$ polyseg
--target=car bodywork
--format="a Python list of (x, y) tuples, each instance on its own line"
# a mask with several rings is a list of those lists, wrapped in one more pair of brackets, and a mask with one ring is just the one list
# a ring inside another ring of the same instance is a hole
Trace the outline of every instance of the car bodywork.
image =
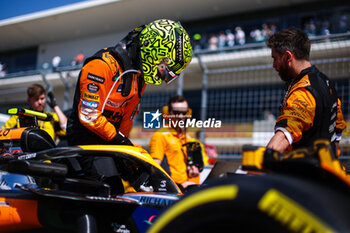
[[(0, 140), (2, 146), (0, 174), (1, 178), (0, 185), (0, 232), (13, 232), (37, 229), (41, 229), (41, 232), (90, 232), (94, 230), (101, 232), (145, 232), (160, 213), (166, 208), (178, 200), (182, 193), (176, 184), (171, 178), (150, 156), (143, 148), (128, 146), (91, 145), (58, 148), (45, 141), (49, 140), (40, 129), (32, 128), (20, 128), (18, 129), (1, 129)], [(76, 167), (78, 159), (83, 156), (106, 157), (112, 157), (119, 172), (125, 189), (124, 193), (112, 195), (108, 184), (102, 182), (86, 179), (80, 175)]]

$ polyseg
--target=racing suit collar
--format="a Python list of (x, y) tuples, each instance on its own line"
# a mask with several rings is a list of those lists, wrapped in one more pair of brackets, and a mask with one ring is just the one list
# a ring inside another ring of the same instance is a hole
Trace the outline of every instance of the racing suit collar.
[(318, 71), (318, 70), (313, 64), (312, 66), (305, 69), (300, 72), (296, 77), (297, 78), (292, 79), (291, 81), (287, 82), (285, 88), (286, 90), (290, 90), (292, 86), (305, 76), (305, 75), (309, 73)]
[[(131, 69), (134, 69), (140, 71), (141, 75), (138, 75), (137, 82), (139, 92), (138, 94), (141, 99), (141, 97), (143, 88), (145, 83), (144, 82), (142, 64), (141, 60), (140, 47), (139, 37), (142, 30), (142, 26), (128, 33), (128, 35), (119, 42), (113, 49), (114, 57), (121, 64), (124, 71)], [(133, 79), (133, 75), (134, 74), (130, 73), (123, 76), (123, 82), (124, 84), (122, 90), (122, 96), (128, 96), (131, 90), (131, 84)]]
[(303, 70), (299, 73), (295, 79), (296, 80), (298, 81), (302, 78), (307, 74), (311, 72), (314, 72), (319, 70), (314, 66), (310, 66), (312, 67), (309, 67)]
[(140, 46), (140, 34), (143, 29), (144, 29), (145, 25), (139, 26), (141, 27), (136, 28), (128, 33), (116, 46), (121, 46), (122, 49), (125, 50), (131, 62), (132, 67), (141, 71), (143, 77), (143, 72), (141, 59)]

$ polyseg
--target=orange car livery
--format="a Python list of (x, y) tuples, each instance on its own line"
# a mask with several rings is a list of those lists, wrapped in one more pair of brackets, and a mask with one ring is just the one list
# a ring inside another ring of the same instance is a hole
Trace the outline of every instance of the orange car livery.
[[(41, 129), (47, 132), (52, 138), (54, 141), (56, 135), (61, 136), (67, 135), (66, 134), (66, 129), (62, 129), (59, 124), (59, 119), (57, 114), (56, 113), (48, 112), (44, 112), (44, 113), (52, 115), (53, 119), (50, 121), (46, 121), (38, 120), (38, 122), (37, 122), (40, 128)], [(16, 115), (12, 115), (2, 128), (18, 128), (20, 127), (19, 122), (19, 117)]]

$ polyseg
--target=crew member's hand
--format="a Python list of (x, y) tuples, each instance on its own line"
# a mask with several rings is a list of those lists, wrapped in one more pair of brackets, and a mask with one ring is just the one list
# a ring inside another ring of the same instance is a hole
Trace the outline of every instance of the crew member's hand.
[(54, 95), (53, 92), (49, 91), (51, 92), (48, 92), (47, 97), (47, 101), (48, 105), (53, 109), (56, 105), (57, 106), (56, 100)]
[(192, 181), (186, 181), (182, 183), (181, 184), (181, 185), (185, 190), (188, 186), (195, 185), (197, 184)]
[(128, 145), (133, 146), (133, 143), (123, 134), (119, 131), (117, 131), (117, 133), (115, 137), (111, 140), (111, 143), (118, 145)]
[(188, 166), (188, 176), (189, 178), (193, 178), (199, 176), (199, 171), (198, 167), (197, 167), (193, 165), (192, 166)]

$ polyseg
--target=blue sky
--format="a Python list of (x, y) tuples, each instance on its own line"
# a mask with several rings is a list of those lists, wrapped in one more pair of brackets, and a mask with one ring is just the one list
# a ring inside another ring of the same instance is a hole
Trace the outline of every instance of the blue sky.
[(0, 20), (23, 15), (40, 11), (50, 9), (75, 3), (85, 1), (83, 0), (0, 0)]

